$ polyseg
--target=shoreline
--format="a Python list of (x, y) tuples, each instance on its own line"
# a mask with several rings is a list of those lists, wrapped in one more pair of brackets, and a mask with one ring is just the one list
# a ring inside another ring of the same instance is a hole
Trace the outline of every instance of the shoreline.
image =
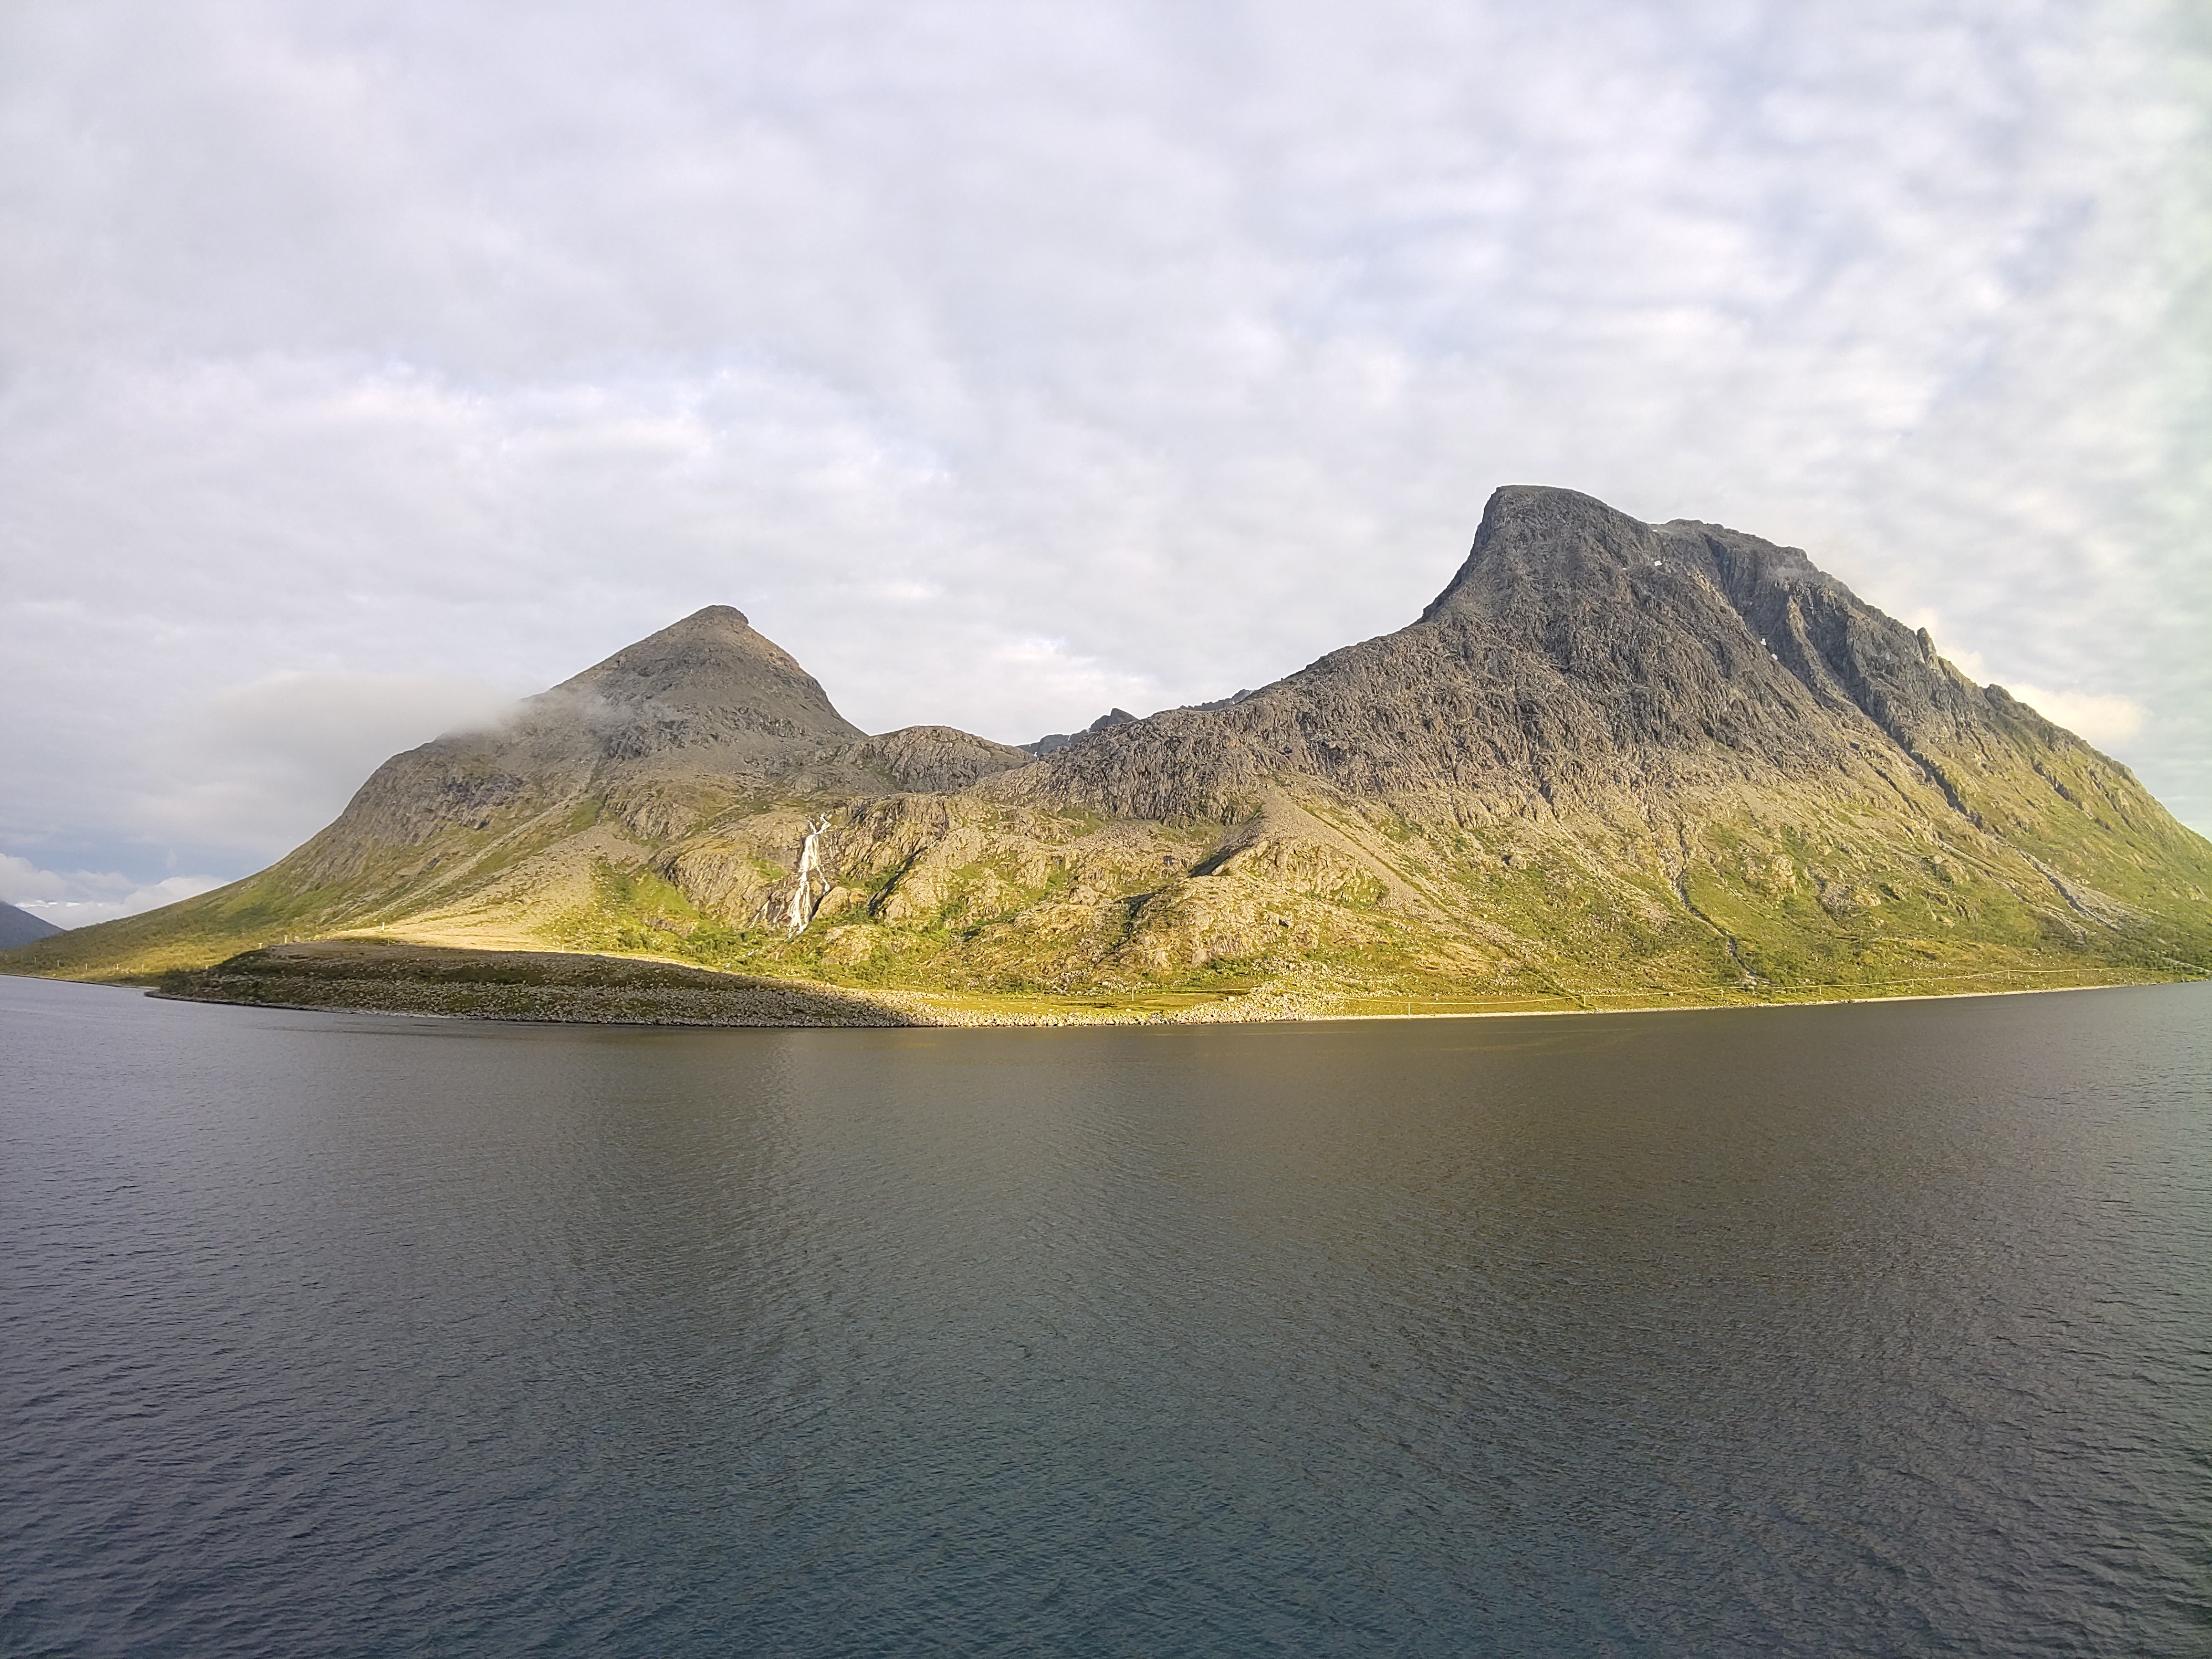
[(2203, 982), (2210, 975), (2105, 981), (2084, 984), (1939, 992), (1908, 992), (1720, 1002), (1674, 1001), (1609, 1007), (1559, 1007), (1308, 1012), (1200, 1013), (1233, 1000), (1204, 1003), (1189, 1011), (1141, 1011), (1028, 1014), (982, 1009), (934, 1009), (907, 1002), (929, 994), (906, 993), (874, 1006), (890, 1018), (688, 1018), (676, 1011), (657, 1017), (638, 1010), (597, 1014), (398, 1006), (349, 996), (316, 1001), (248, 995), (228, 996), (98, 981), (64, 981), (108, 985), (160, 1000), (308, 1012), (362, 1014), (510, 1025), (594, 1026), (636, 1030), (1068, 1030), (1182, 1027), (1207, 1025), (1311, 1025), (1350, 1023), (1519, 1019), (1770, 1010), (2058, 994), (2126, 988), (2136, 986)]
[(1515, 1011), (1474, 1011), (1386, 1014), (1352, 1013), (1305, 1017), (1314, 1021), (1501, 1018), (1519, 1018), (1595, 1016), (1609, 1014), (1746, 1011), (1992, 998), (2100, 991), (2152, 985), (2202, 982), (2212, 975), (2194, 975), (2171, 978), (2124, 980), (2080, 985), (2031, 987), (1974, 991), (1905, 993), (1721, 1003), (1675, 1003), (1644, 1005), (1619, 1008), (1570, 1008)]
[(842, 985), (731, 971), (654, 954), (618, 955), (514, 945), (505, 948), (357, 935), (260, 945), (205, 966), (75, 981), (131, 986), (158, 1000), (308, 1012), (376, 1013), (504, 1024), (683, 1029), (1048, 1029), (1508, 1018), (1698, 1012), (2025, 995), (2212, 979), (2212, 969), (2184, 960), (2006, 967), (1899, 978), (1885, 985), (1783, 985), (1748, 979), (1706, 987), (1544, 985), (1385, 991), (1330, 972), (1205, 986), (1102, 986), (1091, 994)]

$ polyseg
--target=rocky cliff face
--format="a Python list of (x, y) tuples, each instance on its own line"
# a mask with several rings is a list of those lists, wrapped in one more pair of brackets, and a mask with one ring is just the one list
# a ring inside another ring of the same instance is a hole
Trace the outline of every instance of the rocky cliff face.
[[(2175, 823), (2120, 765), (1940, 659), (1931, 641), (1866, 605), (1798, 551), (1701, 522), (1644, 525), (1575, 492), (1514, 487), (1492, 496), (1467, 562), (1415, 623), (1217, 705), (1103, 720), (1042, 758), (942, 726), (867, 737), (842, 719), (811, 676), (726, 607), (702, 611), (524, 705), (500, 731), (447, 738), (386, 763), (332, 826), (273, 869), (222, 893), (77, 936), (54, 964), (187, 965), (273, 936), (384, 928), (423, 942), (642, 951), (760, 973), (892, 988), (1092, 995), (1254, 990), (1277, 1010), (1359, 1007), (1377, 996), (1453, 1006), (1541, 1006), (2025, 987), (2202, 972), (2212, 960), (2212, 847)], [(806, 927), (787, 937), (802, 838), (823, 823), (827, 892), (799, 907)]]
[(1496, 492), (1468, 558), (1444, 592), (1406, 629), (1343, 649), (1223, 709), (1179, 711), (1094, 732), (1057, 755), (1029, 789), (1132, 817), (1231, 820), (1249, 811), (1270, 781), (1301, 781), (1468, 824), (1532, 814), (1647, 821), (1668, 802), (1741, 787), (1941, 791), (1941, 756), (1988, 743), (1998, 723), (1990, 698), (1941, 661), (1929, 641), (1864, 605), (1799, 553), (1704, 524), (1644, 525), (1573, 491), (1520, 488)]

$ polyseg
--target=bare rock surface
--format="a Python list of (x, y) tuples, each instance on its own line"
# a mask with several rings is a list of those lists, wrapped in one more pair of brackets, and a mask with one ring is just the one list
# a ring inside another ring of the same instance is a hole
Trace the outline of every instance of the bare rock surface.
[(998, 744), (951, 727), (938, 726), (915, 726), (866, 740), (854, 751), (854, 758), (862, 766), (880, 771), (897, 790), (917, 793), (952, 793), (964, 789), (988, 775), (1030, 764), (1033, 756), (1021, 748)]
[(1571, 490), (1507, 488), (1493, 495), (1470, 556), (1444, 592), (1406, 629), (1340, 650), (1223, 708), (1179, 710), (1092, 732), (1023, 780), (1028, 793), (1136, 817), (1232, 820), (1249, 811), (1267, 778), (1293, 776), (1449, 819), (1590, 812), (1635, 816), (1671, 795), (1742, 784), (1942, 788), (1936, 756), (1945, 745), (1981, 740), (1993, 727), (1988, 697), (1936, 658), (1929, 643), (1856, 599), (1798, 552), (1702, 524), (1644, 525)]

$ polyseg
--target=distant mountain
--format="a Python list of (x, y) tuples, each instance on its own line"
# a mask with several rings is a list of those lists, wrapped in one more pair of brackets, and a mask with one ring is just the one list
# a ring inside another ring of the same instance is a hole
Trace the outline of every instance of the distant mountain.
[(0, 950), (7, 950), (58, 934), (66, 930), (11, 904), (0, 902)]
[[(1018, 746), (1025, 753), (1036, 758), (1044, 758), (1079, 741), (1083, 737), (1092, 736), (1114, 726), (1134, 723), (1139, 718), (1116, 706), (1078, 734), (1054, 733)], [(1226, 708), (1254, 695), (1249, 690), (1241, 690), (1229, 696), (1207, 702), (1182, 706), (1180, 709), (1162, 712), (1212, 712)]]
[(1647, 526), (1572, 491), (1510, 487), (1493, 495), (1465, 564), (1416, 622), (1222, 702), (1137, 718), (1121, 710), (1023, 750), (933, 726), (870, 738), (843, 720), (811, 677), (728, 608), (702, 611), (529, 702), (501, 730), (445, 738), (386, 762), (331, 826), (271, 869), (216, 893), (17, 952), (15, 970), (114, 977), (191, 967), (276, 939), (377, 932), (422, 945), (643, 953), (767, 976), (1038, 1008), (1085, 999), (1175, 1011), (1310, 1012), (1649, 1004), (2023, 988), (2199, 975), (2212, 968), (2212, 846), (2174, 822), (2124, 768), (1995, 687), (1973, 685), (1917, 634), (1862, 602), (1798, 551), (1692, 520)]
[(1033, 742), (1018, 745), (1024, 752), (1034, 757), (1042, 758), (1070, 746), (1084, 737), (1094, 735), (1116, 725), (1133, 724), (1139, 718), (1116, 706), (1093, 722), (1081, 734), (1050, 733)]

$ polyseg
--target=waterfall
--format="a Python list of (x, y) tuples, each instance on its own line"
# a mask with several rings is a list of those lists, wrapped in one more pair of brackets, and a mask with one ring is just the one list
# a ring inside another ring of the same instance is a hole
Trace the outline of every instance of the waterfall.
[(829, 828), (830, 817), (825, 815), (819, 821), (811, 823), (804, 839), (798, 863), (798, 880), (792, 899), (788, 920), (788, 936), (795, 938), (809, 923), (820, 898), (812, 894), (813, 886), (819, 882), (826, 896), (827, 882), (822, 872), (817, 842)]

